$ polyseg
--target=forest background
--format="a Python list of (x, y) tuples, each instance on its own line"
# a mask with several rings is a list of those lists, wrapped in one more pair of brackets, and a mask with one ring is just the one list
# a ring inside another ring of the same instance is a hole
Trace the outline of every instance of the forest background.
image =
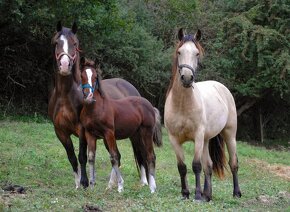
[(47, 107), (49, 92), (54, 74), (51, 38), (56, 29), (57, 22), (61, 20), (63, 25), (69, 27), (76, 21), (78, 28), (78, 35), (83, 55), (92, 59), (98, 58), (101, 63), (104, 78), (121, 77), (132, 83), (140, 92), (146, 98), (163, 113), (166, 92), (171, 73), (172, 56), (174, 51), (177, 31), (182, 27), (189, 33), (195, 33), (198, 28), (202, 31), (202, 38), (201, 42), (205, 50), (205, 56), (202, 62), (203, 68), (198, 74), (198, 81), (210, 79), (220, 81), (228, 87), (235, 97), (238, 113), (238, 138), (247, 141), (283, 141), (286, 146), (290, 146), (290, 85), (289, 81), (290, 69), (290, 7), (289, 0), (135, 0), (65, 0), (61, 1), (41, 0), (0, 0), (0, 117), (4, 118), (8, 116), (36, 116), (47, 117)]

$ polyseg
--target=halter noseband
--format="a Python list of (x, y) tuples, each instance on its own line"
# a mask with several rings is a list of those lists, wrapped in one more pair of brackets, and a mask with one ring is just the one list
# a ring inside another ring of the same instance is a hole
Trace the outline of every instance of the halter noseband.
[(91, 89), (92, 93), (94, 93), (94, 90), (95, 92), (97, 85), (98, 87), (98, 80), (96, 80), (93, 85), (92, 87), (89, 83), (83, 84), (81, 86), (83, 90), (84, 97), (87, 97), (89, 93), (88, 92), (84, 92), (84, 89), (87, 88)]

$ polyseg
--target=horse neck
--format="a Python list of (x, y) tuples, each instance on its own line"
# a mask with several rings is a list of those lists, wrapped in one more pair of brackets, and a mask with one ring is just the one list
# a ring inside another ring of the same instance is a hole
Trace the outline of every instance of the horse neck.
[(188, 107), (190, 109), (192, 109), (192, 106), (197, 103), (197, 100), (198, 90), (195, 85), (195, 83), (193, 84), (194, 88), (194, 90), (192, 87), (188, 88), (183, 87), (179, 79), (179, 75), (177, 74), (176, 73), (175, 78), (171, 89), (172, 97), (172, 102), (175, 107), (179, 109), (182, 108), (182, 110), (184, 110)]
[(63, 76), (57, 73), (56, 76), (56, 92), (60, 94), (61, 95), (66, 95), (70, 92), (72, 88), (74, 83), (74, 79), (73, 75)]

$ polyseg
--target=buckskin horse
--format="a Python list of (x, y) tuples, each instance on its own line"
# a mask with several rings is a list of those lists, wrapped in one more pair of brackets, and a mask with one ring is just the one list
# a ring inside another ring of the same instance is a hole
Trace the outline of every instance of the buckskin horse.
[[(90, 182), (95, 183), (95, 168), (94, 163), (96, 147), (96, 139), (103, 138), (110, 155), (113, 171), (117, 179), (118, 191), (123, 191), (123, 185), (124, 181), (119, 170), (117, 148), (116, 140), (130, 138), (134, 151), (135, 156), (145, 169), (147, 179), (151, 193), (154, 193), (156, 189), (155, 176), (155, 162), (154, 143), (158, 146), (162, 146), (161, 128), (159, 111), (151, 105), (149, 101), (141, 97), (132, 96), (116, 100), (106, 95), (101, 76), (96, 65), (82, 57), (81, 62), (81, 72), (82, 86), (84, 94), (84, 106), (81, 113), (80, 120), (85, 129), (85, 135), (87, 140), (88, 146), (90, 170)], [(112, 188), (113, 185), (109, 182), (108, 188)]]
[[(192, 169), (195, 175), (196, 184), (195, 193), (195, 200), (201, 200), (210, 201), (212, 198), (212, 183), (211, 185), (212, 169), (221, 179), (224, 175), (225, 157), (224, 143), (226, 144), (229, 155), (229, 163), (233, 178), (233, 197), (241, 197), (241, 193), (238, 181), (238, 161), (236, 149), (237, 114), (234, 99), (230, 92), (225, 86), (218, 82), (212, 81), (195, 82), (195, 79), (199, 65), (199, 60), (203, 53), (203, 50), (199, 42), (201, 35), (200, 29), (193, 35), (185, 35), (182, 28), (178, 33), (179, 42), (175, 51), (172, 69), (172, 78), (168, 90), (165, 104), (164, 115), (165, 126), (169, 134), (169, 139), (176, 154), (178, 170), (180, 175), (183, 198), (189, 198), (189, 190), (187, 180), (187, 172), (182, 145), (186, 141), (193, 140), (195, 143), (194, 158), (192, 164)], [(205, 177), (203, 193), (201, 189), (200, 174), (203, 168)]]
[[(80, 59), (79, 52), (79, 41), (76, 35), (77, 29), (76, 23), (74, 23), (71, 29), (62, 26), (61, 22), (57, 22), (57, 30), (52, 39), (54, 62), (54, 67), (55, 71), (54, 76), (54, 87), (50, 96), (48, 108), (48, 116), (52, 119), (56, 135), (61, 142), (65, 149), (74, 173), (76, 187), (78, 188), (80, 184), (87, 188), (88, 184), (88, 180), (86, 172), (87, 152), (87, 144), (85, 138), (83, 129), (79, 118), (82, 107), (83, 99), (83, 93), (80, 86), (81, 82), (79, 64)], [(106, 90), (109, 97), (117, 99), (129, 96), (141, 96), (134, 86), (125, 80), (118, 78), (113, 78), (111, 79), (103, 80), (103, 86)], [(73, 143), (71, 139), (71, 135), (74, 135), (80, 138), (79, 159), (81, 167), (81, 180), (80, 177), (80, 172), (76, 155), (75, 155)], [(141, 181), (145, 178), (143, 168), (137, 157), (136, 161), (141, 168)], [(111, 175), (111, 183), (114, 179), (114, 175)], [(118, 150), (117, 151), (120, 159), (121, 156)]]

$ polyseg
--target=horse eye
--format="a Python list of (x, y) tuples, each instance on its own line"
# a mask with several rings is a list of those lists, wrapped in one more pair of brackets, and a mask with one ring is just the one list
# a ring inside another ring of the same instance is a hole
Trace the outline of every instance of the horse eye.
[(177, 52), (179, 56), (181, 54), (179, 50), (178, 52)]
[(197, 53), (196, 56), (199, 56), (199, 53)]

